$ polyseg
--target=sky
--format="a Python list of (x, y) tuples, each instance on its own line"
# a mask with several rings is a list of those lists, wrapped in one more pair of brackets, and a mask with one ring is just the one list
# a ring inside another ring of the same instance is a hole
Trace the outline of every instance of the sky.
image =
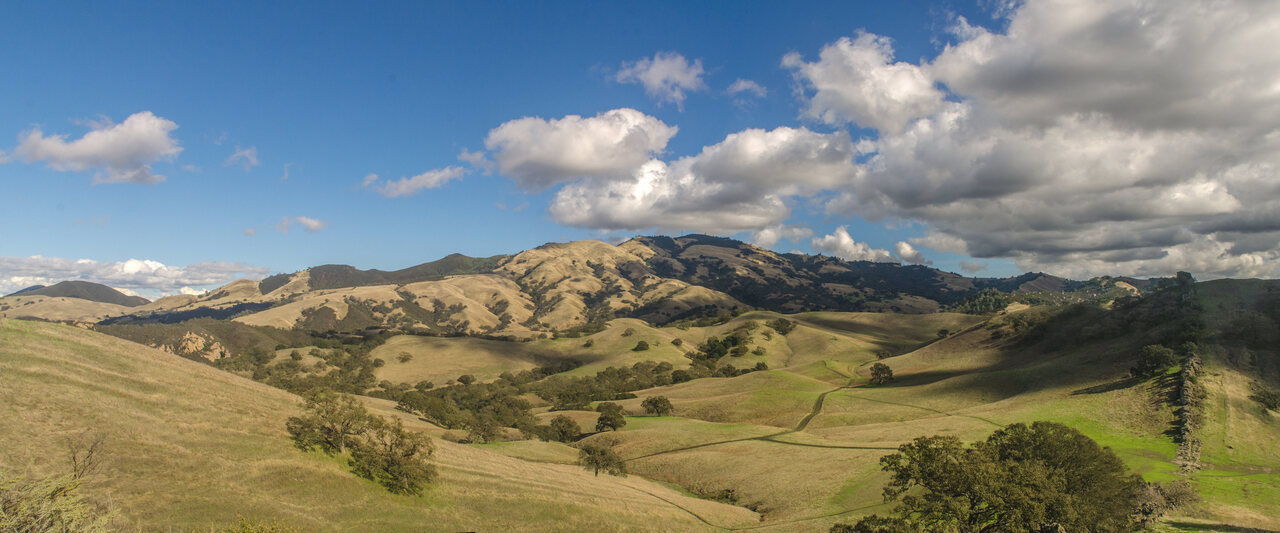
[(0, 185), (0, 293), (66, 279), (92, 280), (152, 297), (331, 263), (392, 270), (459, 253), (476, 256), (513, 253), (549, 242), (588, 239), (619, 242), (635, 235), (702, 233), (735, 237), (773, 250), (915, 264), (986, 278), (1035, 271), (1080, 279), (1101, 275), (1164, 276), (1183, 269), (1201, 277), (1275, 277), (1280, 234), (1280, 2), (1163, 0), (983, 0), (972, 2), (117, 2), (52, 2), (7, 4), (0, 21)]

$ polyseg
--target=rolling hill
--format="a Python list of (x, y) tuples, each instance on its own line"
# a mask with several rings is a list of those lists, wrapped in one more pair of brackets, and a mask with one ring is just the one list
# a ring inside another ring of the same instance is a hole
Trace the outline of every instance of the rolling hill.
[(128, 307), (135, 307), (147, 304), (150, 300), (137, 296), (130, 296), (108, 286), (96, 283), (74, 280), (60, 282), (50, 286), (33, 286), (13, 293), (7, 296), (42, 296), (58, 298), (75, 298), (95, 302), (106, 303)]
[[(0, 404), (6, 405), (6, 416), (0, 418), (0, 472), (48, 475), (64, 471), (63, 440), (87, 430), (107, 435), (104, 468), (84, 489), (94, 500), (112, 505), (121, 513), (115, 527), (122, 530), (205, 530), (233, 525), (238, 517), (272, 521), (305, 531), (543, 530), (596, 530), (603, 523), (616, 530), (711, 530), (706, 521), (733, 526), (755, 525), (757, 516), (746, 509), (693, 498), (639, 477), (594, 477), (579, 467), (526, 462), (489, 451), (436, 439), (435, 461), (442, 478), (422, 497), (396, 496), (347, 472), (341, 459), (293, 449), (284, 431), (285, 418), (300, 411), (298, 397), (167, 353), (97, 333), (60, 325), (0, 320)], [(411, 418), (417, 429), (430, 429)]]

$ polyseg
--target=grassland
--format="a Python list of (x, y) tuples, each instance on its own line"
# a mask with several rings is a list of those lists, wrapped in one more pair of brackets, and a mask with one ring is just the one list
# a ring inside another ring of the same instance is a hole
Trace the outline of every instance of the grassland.
[(63, 438), (88, 430), (102, 431), (108, 437), (104, 469), (86, 489), (96, 500), (113, 502), (121, 513), (120, 530), (205, 530), (233, 523), (240, 516), (276, 520), (308, 531), (535, 530), (597, 530), (602, 522), (617, 530), (711, 530), (703, 521), (740, 527), (756, 523), (755, 514), (741, 508), (695, 499), (641, 478), (592, 477), (579, 467), (517, 460), (485, 450), (436, 440), (440, 481), (421, 498), (394, 496), (346, 471), (342, 459), (292, 449), (284, 433), (284, 419), (300, 410), (297, 397), (172, 355), (97, 333), (59, 325), (0, 320), (0, 405), (6, 406), (6, 416), (0, 418), (0, 470), (38, 476), (62, 471)]
[[(297, 409), (295, 398), (173, 357), (87, 332), (44, 324), (4, 323), (0, 370), (32, 368), (15, 393), (0, 389), (0, 400), (37, 396), (44, 385), (62, 391), (49, 406), (29, 400), (17, 410), (45, 436), (41, 446), (5, 446), (0, 464), (48, 470), (49, 445), (84, 422), (125, 428), (123, 447), (141, 454), (115, 472), (130, 475), (110, 488), (140, 524), (176, 521), (175, 500), (198, 502), (195, 520), (179, 523), (196, 527), (232, 519), (231, 508), (322, 529), (331, 521), (394, 530), (427, 520), (447, 528), (536, 529), (553, 521), (563, 530), (615, 529), (825, 531), (833, 524), (892, 508), (882, 501), (879, 458), (918, 436), (945, 434), (973, 442), (1010, 423), (1049, 420), (1069, 424), (1111, 449), (1147, 481), (1190, 480), (1204, 498), (1167, 520), (1164, 529), (1196, 531), (1230, 527), (1280, 531), (1280, 463), (1273, 444), (1280, 441), (1280, 419), (1248, 398), (1251, 375), (1212, 350), (1205, 357), (1206, 415), (1201, 471), (1186, 476), (1175, 462), (1177, 445), (1170, 436), (1175, 417), (1166, 380), (1125, 380), (1132, 352), (1145, 341), (1142, 331), (1074, 346), (1023, 342), (996, 325), (1011, 318), (946, 314), (807, 313), (784, 316), (798, 326), (785, 336), (765, 324), (784, 315), (753, 311), (709, 327), (654, 327), (638, 320), (619, 319), (592, 336), (507, 342), (468, 338), (394, 336), (371, 354), (384, 361), (376, 377), (396, 383), (430, 380), (438, 386), (465, 373), (484, 380), (566, 358), (582, 363), (571, 375), (590, 375), (607, 367), (651, 360), (687, 367), (686, 355), (709, 338), (740, 334), (754, 353), (722, 360), (743, 369), (764, 361), (770, 369), (730, 378), (707, 378), (636, 392), (638, 398), (619, 401), (629, 417), (622, 431), (586, 436), (586, 442), (609, 439), (636, 475), (623, 480), (585, 476), (572, 464), (578, 450), (562, 443), (520, 441), (464, 446), (438, 440), (444, 481), (420, 501), (391, 497), (346, 474), (338, 460), (295, 452), (283, 440), (281, 419)], [(436, 437), (459, 437), (397, 410), (388, 401), (368, 399), (371, 408)], [(1206, 308), (1239, 301), (1259, 287), (1211, 286), (1200, 294)], [(591, 433), (597, 413), (585, 411), (548, 412), (544, 404), (534, 402), (540, 423), (565, 413)], [(163, 490), (146, 491), (141, 480), (169, 468), (188, 468), (193, 479), (164, 480)], [(661, 394), (674, 404), (672, 416), (644, 416), (640, 401)], [(111, 371), (124, 382), (92, 381), (59, 361), (79, 359), (93, 372)], [(878, 360), (892, 366), (897, 380), (879, 387), (869, 384), (869, 366)], [(279, 486), (287, 502), (278, 513), (252, 487)], [(739, 506), (729, 507), (692, 496), (732, 489)], [(0, 435), (11, 435), (15, 423), (0, 421)], [(191, 379), (198, 379), (200, 392), (183, 395)], [(643, 339), (650, 350), (632, 350)]]

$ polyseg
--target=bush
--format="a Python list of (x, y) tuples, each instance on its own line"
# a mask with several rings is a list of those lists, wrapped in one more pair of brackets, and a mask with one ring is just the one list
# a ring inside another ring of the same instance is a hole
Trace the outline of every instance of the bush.
[(680, 338), (676, 338), (671, 341), (672, 345), (677, 347), (682, 346), (682, 345), (684, 341)]
[(650, 346), (645, 340), (641, 340), (635, 346), (632, 351), (644, 351), (649, 350)]
[(407, 363), (413, 359), (413, 355), (407, 352), (400, 352), (397, 357), (397, 360), (401, 363)]
[(1280, 411), (1280, 391), (1266, 387), (1254, 381), (1251, 385), (1252, 395), (1249, 397), (1261, 404), (1264, 408), (1274, 411)]
[(634, 328), (628, 328), (620, 335), (623, 337), (629, 337), (635, 334), (635, 332)]
[(778, 318), (767, 323), (768, 326), (780, 334), (785, 336), (792, 331), (796, 327), (796, 323), (782, 318)]

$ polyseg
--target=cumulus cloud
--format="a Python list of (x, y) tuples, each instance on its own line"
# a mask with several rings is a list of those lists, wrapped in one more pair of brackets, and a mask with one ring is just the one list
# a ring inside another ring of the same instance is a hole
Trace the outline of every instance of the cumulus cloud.
[[(1135, 1), (1022, 1), (1008, 12), (1007, 29), (998, 33), (957, 20), (954, 42), (931, 61), (913, 67), (931, 86), (945, 86), (953, 95), (945, 101), (886, 115), (895, 119), (875, 121), (878, 97), (818, 88), (805, 104), (825, 121), (846, 121), (878, 128), (879, 137), (857, 143), (864, 161), (854, 179), (827, 206), (828, 213), (919, 220), (928, 231), (917, 243), (936, 249), (980, 257), (1010, 257), (1021, 268), (1081, 278), (1100, 274), (1167, 275), (1182, 268), (1203, 276), (1274, 276), (1280, 253), (1280, 217), (1274, 217), (1280, 188), (1275, 179), (1280, 162), (1280, 61), (1271, 51), (1280, 47), (1280, 4), (1251, 2)], [(828, 58), (829, 46), (818, 63), (797, 65), (798, 72), (838, 70), (849, 63), (844, 55)], [(886, 55), (882, 65), (897, 65)]]
[(629, 179), (584, 179), (562, 188), (554, 198), (550, 209), (553, 219), (562, 224), (605, 230), (637, 230), (655, 228), (666, 230), (692, 230), (719, 233), (753, 231), (781, 224), (791, 213), (786, 201), (788, 196), (812, 194), (847, 181), (855, 170), (852, 159), (855, 150), (846, 133), (823, 134), (800, 128), (780, 127), (770, 131), (752, 129), (728, 135), (722, 142), (706, 147), (698, 155), (678, 159), (670, 163), (655, 159), (645, 163), (632, 173)]
[(185, 266), (169, 266), (157, 261), (132, 259), (119, 262), (101, 262), (85, 259), (33, 257), (0, 257), (0, 293), (6, 294), (36, 284), (48, 285), (67, 280), (79, 280), (100, 283), (120, 289), (155, 296), (175, 293), (193, 287), (222, 285), (243, 277), (260, 278), (268, 274), (268, 269), (235, 262), (206, 262)]
[[(259, 165), (258, 155), (256, 147), (243, 148), (237, 146), (235, 152), (224, 161), (224, 166), (239, 165), (243, 170), (247, 171), (254, 167)], [(287, 175), (287, 167), (286, 169), (286, 177)]]
[(896, 243), (894, 250), (894, 255), (904, 262), (914, 264), (927, 264), (931, 265), (932, 261), (926, 260), (921, 252), (916, 249), (910, 244), (904, 241), (900, 241)]
[(753, 244), (762, 248), (771, 248), (781, 240), (786, 240), (792, 242), (799, 242), (805, 239), (812, 237), (813, 231), (806, 227), (790, 225), (778, 225), (760, 229), (751, 233), (751, 240)]
[(792, 70), (794, 77), (804, 90), (813, 92), (806, 98), (804, 114), (829, 124), (840, 124), (848, 122), (889, 132), (897, 132), (912, 119), (932, 113), (942, 105), (944, 94), (937, 88), (926, 67), (902, 62), (892, 62), (893, 50), (889, 38), (863, 32), (854, 39), (844, 38), (824, 47), (817, 62), (807, 63), (797, 52), (785, 55), (781, 65)]
[(490, 131), (485, 141), (486, 148), (493, 153), (499, 172), (529, 190), (541, 190), (556, 184), (584, 177), (601, 178), (626, 178), (653, 156), (663, 151), (678, 129), (633, 109), (623, 108), (604, 112), (588, 118), (574, 115), (552, 120), (530, 117), (509, 121)]
[(658, 52), (651, 58), (645, 58), (632, 62), (624, 62), (615, 79), (619, 83), (637, 83), (642, 85), (648, 95), (662, 103), (674, 103), (682, 110), (687, 91), (704, 90), (706, 86), (702, 78), (704, 72), (701, 60), (695, 60), (691, 63), (681, 54), (673, 52)]
[(375, 173), (370, 173), (363, 177), (361, 184), (361, 187), (367, 187), (373, 184), (379, 179), (379, 175)]
[(876, 249), (863, 242), (855, 241), (848, 232), (846, 226), (840, 226), (831, 234), (812, 239), (811, 245), (814, 250), (849, 261), (896, 262), (888, 250)]
[[(444, 168), (431, 170), (415, 176), (392, 181), (388, 180), (377, 188), (378, 192), (385, 197), (390, 198), (413, 195), (424, 189), (431, 189), (438, 188), (450, 181), (460, 178), (467, 173), (466, 169), (456, 166), (452, 166)], [(364, 186), (368, 186), (372, 183), (367, 176)], [(378, 176), (372, 175), (375, 181)]]
[(44, 162), (50, 168), (60, 171), (76, 171), (95, 170), (94, 183), (130, 183), (155, 184), (165, 180), (165, 176), (153, 173), (151, 163), (163, 160), (171, 160), (183, 150), (171, 134), (178, 126), (172, 121), (156, 116), (148, 110), (129, 115), (121, 124), (113, 124), (108, 121), (90, 123), (91, 130), (79, 139), (68, 141), (66, 135), (45, 135), (38, 127), (19, 135), (19, 145), (13, 150), (13, 157), (29, 162)]

